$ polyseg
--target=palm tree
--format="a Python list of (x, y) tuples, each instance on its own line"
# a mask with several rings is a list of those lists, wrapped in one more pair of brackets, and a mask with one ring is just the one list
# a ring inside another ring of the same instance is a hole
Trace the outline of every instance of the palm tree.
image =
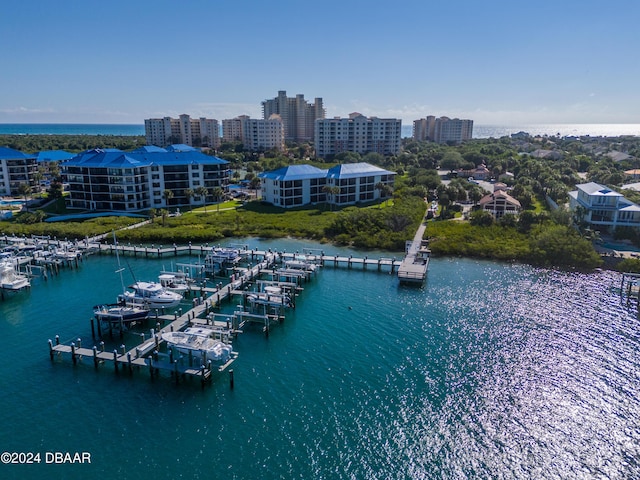
[(158, 212), (157, 211), (155, 208), (150, 208), (149, 211), (149, 216), (152, 224), (153, 222), (154, 224), (154, 220), (157, 215)]
[[(390, 191), (390, 186), (387, 184), (383, 182), (378, 182), (375, 186), (374, 188), (380, 192), (380, 197), (386, 201), (386, 197), (389, 195)], [(382, 206), (382, 202), (381, 201), (380, 206), (381, 207)]]
[(183, 192), (184, 196), (186, 197), (190, 207), (191, 207), (191, 200), (195, 193), (193, 189), (189, 188), (185, 188)]
[(161, 209), (160, 212), (159, 212), (162, 219), (162, 223), (163, 227), (165, 226), (165, 222), (169, 212), (168, 211), (167, 209)]
[(212, 193), (217, 202), (217, 210), (219, 213), (219, 208), (220, 200), (224, 195), (224, 190), (220, 187), (215, 187)]
[(260, 178), (256, 176), (257, 177), (252, 178), (250, 183), (250, 187), (254, 190), (256, 199), (257, 197), (257, 191), (261, 186), (261, 180)]
[(27, 200), (28, 196), (32, 193), (32, 189), (30, 185), (25, 183), (21, 183), (18, 187), (18, 193), (22, 196), (24, 197), (25, 203), (25, 208), (28, 212), (28, 205)]
[(202, 198), (205, 210), (205, 215), (207, 211), (206, 197), (210, 194), (206, 186), (200, 186), (195, 189), (195, 193)]
[(163, 198), (164, 196), (166, 206), (168, 207), (169, 205), (170, 200), (174, 198), (174, 194), (172, 190), (168, 189), (165, 189), (163, 192)]
[[(325, 193), (330, 196), (334, 198), (333, 199), (335, 202), (335, 196), (340, 194), (341, 190), (339, 186), (333, 185), (325, 185), (322, 189), (323, 193)], [(329, 203), (332, 211), (333, 209), (334, 202)]]

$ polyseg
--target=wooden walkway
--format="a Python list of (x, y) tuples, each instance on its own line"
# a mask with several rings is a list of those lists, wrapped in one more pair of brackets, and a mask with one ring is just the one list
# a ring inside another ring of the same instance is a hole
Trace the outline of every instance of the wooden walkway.
[(414, 237), (413, 241), (407, 242), (406, 255), (398, 269), (398, 278), (400, 283), (411, 284), (422, 284), (426, 278), (428, 268), (430, 251), (428, 249), (427, 244), (423, 239), (424, 233), (426, 229), (426, 217), (421, 223)]
[[(272, 265), (275, 255), (271, 254), (258, 264), (251, 268), (227, 285), (220, 288), (205, 288), (194, 287), (193, 290), (209, 293), (208, 297), (201, 296), (193, 299), (194, 306), (183, 314), (181, 308), (172, 315), (155, 315), (150, 318), (156, 321), (158, 326), (162, 322), (170, 322), (160, 331), (151, 330), (148, 340), (143, 333), (140, 342), (128, 350), (123, 346), (110, 352), (104, 350), (104, 342), (100, 342), (100, 348), (94, 345), (92, 349), (83, 348), (80, 339), (68, 345), (61, 344), (57, 335), (55, 341), (49, 340), (50, 356), (52, 360), (64, 354), (70, 355), (74, 365), (84, 358), (92, 358), (95, 367), (108, 362), (112, 362), (117, 373), (120, 369), (128, 369), (131, 373), (135, 367), (139, 368), (144, 367), (148, 368), (153, 378), (161, 370), (170, 371), (177, 383), (181, 377), (191, 376), (199, 378), (203, 384), (211, 380), (213, 370), (223, 372), (237, 359), (238, 353), (233, 351), (228, 361), (223, 364), (214, 364), (210, 361), (201, 365), (195, 365), (199, 360), (190, 355), (176, 354), (170, 349), (169, 353), (160, 353), (160, 348), (163, 343), (161, 333), (167, 331), (179, 331), (194, 324), (218, 330), (230, 336), (242, 332), (229, 321), (216, 321), (214, 315), (211, 320), (207, 315), (215, 306), (228, 299), (236, 292), (246, 293), (241, 290), (249, 282), (258, 277), (261, 271)], [(229, 369), (231, 386), (233, 386), (233, 370)], [(233, 316), (219, 315), (221, 317), (231, 318)], [(92, 332), (94, 327), (92, 319)]]

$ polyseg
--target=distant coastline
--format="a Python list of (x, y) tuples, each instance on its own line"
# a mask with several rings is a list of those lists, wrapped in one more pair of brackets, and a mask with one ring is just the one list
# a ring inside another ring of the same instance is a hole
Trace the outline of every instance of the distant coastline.
[[(489, 125), (475, 124), (473, 134), (473, 139), (494, 138), (499, 138), (523, 131), (533, 135), (562, 136), (594, 136), (614, 137), (629, 135), (640, 136), (640, 124), (525, 124), (503, 125)], [(145, 136), (145, 124), (59, 124), (5, 123), (0, 125), (0, 135), (104, 135), (127, 136)], [(402, 138), (411, 137), (413, 125), (406, 124), (402, 126)]]

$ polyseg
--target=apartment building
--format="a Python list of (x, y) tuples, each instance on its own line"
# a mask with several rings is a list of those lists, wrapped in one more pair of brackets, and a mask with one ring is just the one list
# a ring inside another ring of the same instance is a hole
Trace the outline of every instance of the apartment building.
[[(117, 211), (138, 211), (153, 208), (162, 208), (195, 205), (203, 205), (207, 200), (211, 200), (214, 189), (219, 187), (224, 189), (229, 183), (230, 173), (227, 161), (216, 157), (203, 154), (200, 150), (186, 145), (173, 145), (166, 148), (151, 146), (142, 147), (130, 152), (126, 152), (116, 149), (96, 149), (84, 152), (61, 164), (64, 181), (70, 186), (66, 206), (73, 209)], [(208, 190), (207, 196), (197, 193), (202, 186)], [(170, 190), (172, 194), (171, 199), (164, 195), (166, 190)]]
[(263, 119), (267, 120), (274, 114), (279, 115), (282, 120), (284, 129), (285, 140), (301, 142), (314, 140), (314, 123), (317, 119), (321, 119), (325, 118), (325, 112), (322, 98), (315, 98), (313, 103), (310, 103), (305, 100), (303, 94), (299, 94), (294, 97), (287, 97), (286, 91), (279, 91), (277, 97), (262, 102)]
[(28, 154), (6, 147), (0, 147), (0, 196), (19, 196), (20, 185), (25, 184), (32, 188), (36, 187), (35, 174), (38, 168), (37, 163), (37, 156)]
[(472, 139), (473, 129), (473, 120), (452, 119), (445, 117), (436, 118), (435, 116), (428, 116), (425, 118), (413, 121), (413, 139), (419, 141), (432, 141), (438, 143), (451, 143), (458, 144), (463, 141)]
[(188, 114), (183, 114), (177, 119), (168, 117), (153, 119), (145, 119), (145, 133), (147, 145), (152, 145), (163, 147), (174, 144), (182, 144), (197, 147), (219, 148), (220, 142), (219, 124), (217, 120), (204, 118), (192, 119)]
[(249, 120), (250, 117), (246, 115), (242, 115), (232, 119), (226, 119), (222, 120), (222, 140), (225, 142), (237, 142), (235, 141), (243, 142), (243, 121)]
[[(319, 169), (309, 165), (293, 165), (270, 172), (264, 172), (260, 174), (263, 201), (285, 208), (326, 202), (330, 204), (341, 206), (372, 201), (384, 197), (385, 193), (381, 188), (375, 188), (381, 184), (393, 186), (396, 172), (391, 172), (366, 163), (351, 164), (339, 165), (327, 170)], [(333, 193), (326, 187), (332, 187)]]
[(251, 151), (261, 151), (274, 149), (284, 152), (285, 146), (284, 125), (279, 115), (274, 114), (268, 119), (252, 119), (245, 115), (237, 117), (233, 119), (223, 120), (223, 139), (226, 141), (240, 141), (245, 149)]
[(315, 128), (315, 140), (316, 156), (322, 158), (348, 151), (363, 154), (370, 152), (375, 152), (384, 155), (394, 155), (400, 153), (401, 141), (401, 119), (383, 119), (376, 117), (366, 117), (359, 113), (355, 112), (350, 114), (348, 118), (321, 119), (316, 121)]
[(326, 183), (327, 169), (321, 169), (308, 165), (292, 165), (270, 172), (264, 172), (260, 174), (262, 200), (277, 206), (285, 208), (310, 204), (322, 203), (326, 201), (327, 196), (324, 190)]

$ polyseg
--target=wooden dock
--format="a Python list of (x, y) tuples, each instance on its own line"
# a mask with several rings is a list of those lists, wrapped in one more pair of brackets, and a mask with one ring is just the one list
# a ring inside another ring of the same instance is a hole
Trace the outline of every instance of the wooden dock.
[(422, 285), (426, 278), (430, 256), (430, 252), (427, 241), (423, 240), (424, 233), (426, 229), (426, 217), (422, 222), (415, 235), (413, 240), (406, 243), (406, 255), (398, 269), (398, 278), (401, 284), (409, 284)]

